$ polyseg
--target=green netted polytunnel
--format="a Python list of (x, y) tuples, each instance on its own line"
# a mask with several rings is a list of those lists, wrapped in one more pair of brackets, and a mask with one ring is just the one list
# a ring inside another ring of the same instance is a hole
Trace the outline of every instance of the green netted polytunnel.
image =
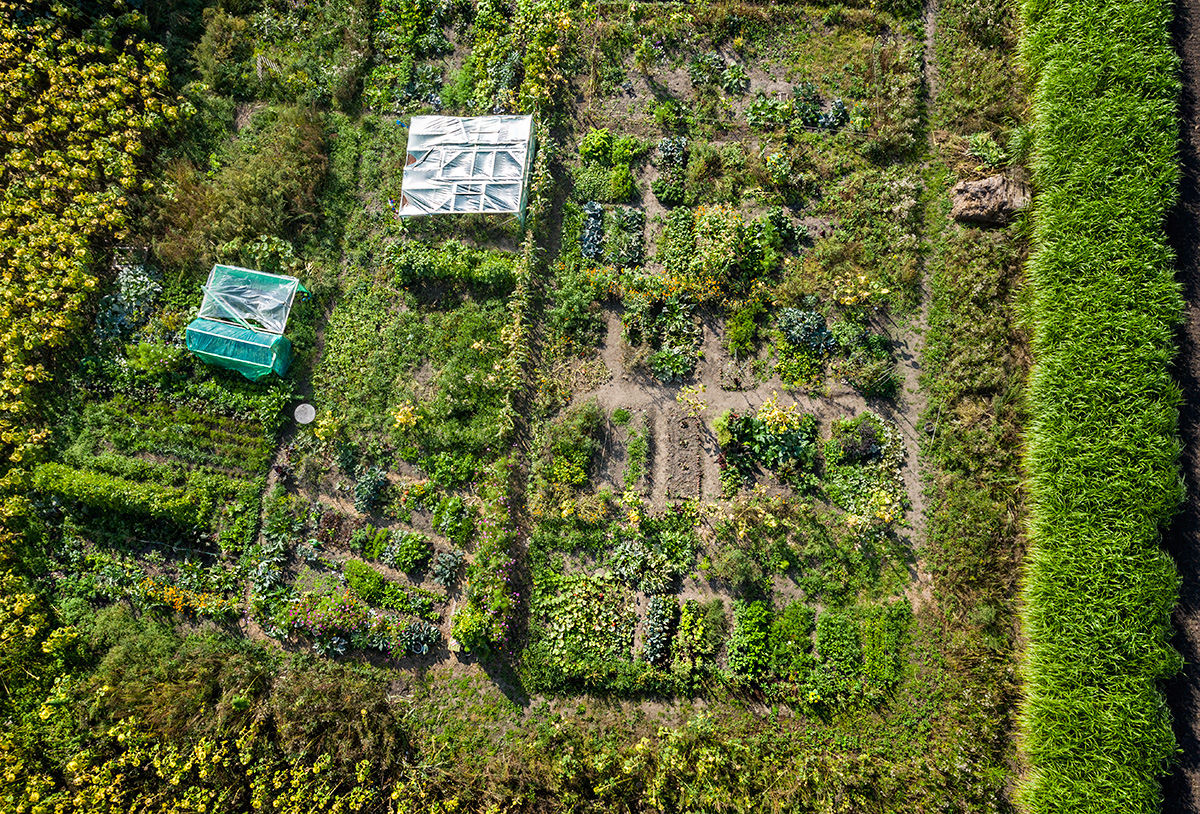
[(256, 381), (274, 372), (281, 376), (287, 372), (292, 356), (290, 341), (283, 335), (297, 291), (307, 292), (297, 278), (216, 264), (203, 288), (204, 296), (198, 317), (186, 327), (186, 342), (188, 349), (205, 362), (237, 371), (247, 378)]

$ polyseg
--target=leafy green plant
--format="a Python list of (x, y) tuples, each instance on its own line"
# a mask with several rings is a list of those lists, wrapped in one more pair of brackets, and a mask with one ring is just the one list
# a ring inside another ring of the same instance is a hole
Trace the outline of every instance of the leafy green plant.
[(581, 142), (579, 150), (580, 157), (586, 162), (597, 163), (607, 166), (612, 164), (613, 139), (611, 134), (607, 128), (597, 129), (593, 128), (585, 136)]
[(662, 664), (669, 656), (670, 646), (673, 634), (673, 629), (679, 609), (676, 600), (660, 596), (652, 596), (649, 600), (643, 631), (643, 654), (647, 662), (654, 664)]
[(434, 556), (432, 572), (433, 570), (432, 580), (444, 588), (449, 589), (455, 585), (458, 581), (465, 558), (463, 552), (456, 550), (447, 552), (439, 552)]
[(753, 683), (765, 677), (771, 664), (771, 651), (769, 638), (771, 619), (770, 609), (766, 603), (758, 600), (752, 601), (736, 600), (734, 604), (734, 627), (728, 647), (728, 668), (735, 674)]
[(377, 558), (386, 564), (405, 572), (411, 572), (417, 569), (430, 558), (432, 552), (429, 540), (426, 536), (418, 532), (395, 530), (390, 533), (388, 545)]
[(377, 466), (363, 468), (355, 484), (354, 491), (354, 506), (356, 511), (365, 514), (373, 511), (387, 483), (386, 475), (383, 469)]

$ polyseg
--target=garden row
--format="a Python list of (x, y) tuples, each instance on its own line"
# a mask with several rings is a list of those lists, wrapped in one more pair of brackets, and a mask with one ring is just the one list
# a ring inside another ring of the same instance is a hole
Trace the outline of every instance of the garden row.
[(1021, 724), (1029, 770), (1021, 797), (1030, 811), (1155, 812), (1161, 803), (1158, 780), (1175, 748), (1170, 719), (1157, 684), (1179, 668), (1180, 658), (1170, 645), (1170, 612), (1176, 598), (1177, 577), (1172, 561), (1159, 547), (1160, 536), (1182, 499), (1176, 428), (1179, 393), (1168, 372), (1182, 303), (1163, 226), (1178, 183), (1177, 62), (1171, 42), (1172, 3), (1124, 1), (1101, 4), (1071, 0), (1053, 4), (1026, 2), (1023, 59), (1035, 87), (1034, 177), (1039, 188), (1029, 272), (1035, 366), (1030, 387), (1031, 426), (1027, 454), (1030, 501), (1030, 550), (1023, 594), (1027, 685)]

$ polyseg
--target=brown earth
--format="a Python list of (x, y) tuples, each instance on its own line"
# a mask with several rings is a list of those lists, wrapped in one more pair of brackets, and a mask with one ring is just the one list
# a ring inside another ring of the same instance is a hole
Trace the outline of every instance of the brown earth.
[(1163, 541), (1175, 560), (1181, 577), (1179, 603), (1174, 612), (1175, 644), (1186, 661), (1183, 671), (1164, 686), (1173, 719), (1173, 725), (1180, 752), (1170, 775), (1163, 782), (1165, 814), (1200, 813), (1200, 498), (1200, 376), (1200, 117), (1200, 1), (1187, 0), (1177, 6), (1173, 37), (1182, 62), (1183, 89), (1180, 99), (1182, 173), (1179, 202), (1167, 225), (1178, 260), (1178, 276), (1186, 301), (1185, 322), (1179, 334), (1180, 351), (1174, 372), (1184, 394), (1179, 426), (1184, 448), (1181, 465), (1189, 499)]

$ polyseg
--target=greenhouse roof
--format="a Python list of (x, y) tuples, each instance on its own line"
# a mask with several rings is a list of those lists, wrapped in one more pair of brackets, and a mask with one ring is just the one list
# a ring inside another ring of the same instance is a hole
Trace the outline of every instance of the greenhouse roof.
[(297, 278), (230, 266), (215, 265), (202, 289), (204, 293), (198, 316), (186, 327), (186, 342), (188, 349), (205, 362), (237, 371), (251, 380), (259, 380), (273, 371), (281, 376), (286, 373), (291, 359), (291, 343), (283, 335), (297, 290), (304, 290)]
[(203, 287), (204, 295), (198, 317), (238, 325), (249, 330), (280, 334), (284, 333), (295, 295), (300, 286), (298, 278), (223, 265), (215, 265)]
[(440, 214), (481, 213), (523, 213), (534, 147), (532, 116), (494, 116), (465, 118), (442, 116), (414, 116), (410, 123), (405, 166), (403, 171), (401, 203), (397, 213), (401, 217)]

